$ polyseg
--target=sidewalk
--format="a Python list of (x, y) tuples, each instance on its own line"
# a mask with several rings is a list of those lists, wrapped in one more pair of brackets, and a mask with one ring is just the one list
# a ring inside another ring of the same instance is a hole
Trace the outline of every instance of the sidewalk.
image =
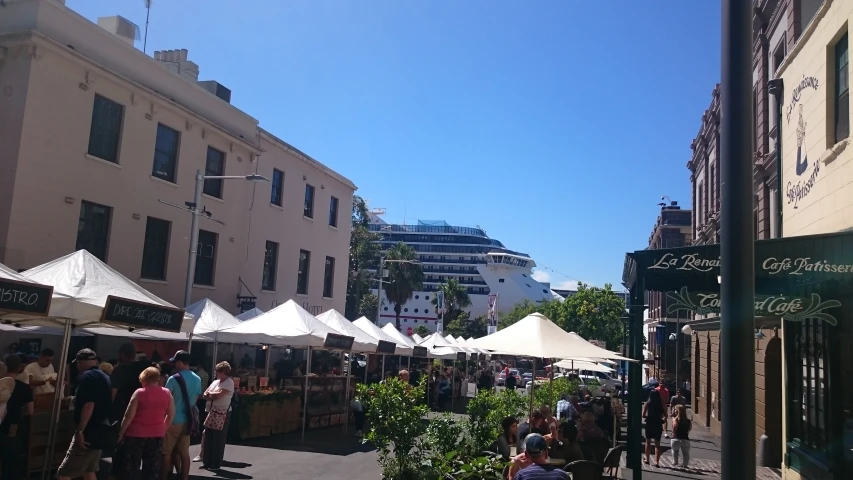
[[(673, 465), (672, 454), (669, 447), (670, 439), (661, 438), (661, 445), (662, 453), (659, 468), (651, 465), (642, 464), (643, 474), (643, 479), (654, 480), (677, 479), (704, 479), (721, 477), (721, 465), (720, 438), (710, 432), (708, 428), (694, 424), (690, 436), (691, 448), (690, 453), (691, 459), (687, 468)], [(757, 467), (756, 480), (781, 480), (781, 470), (766, 467)], [(624, 473), (620, 472), (620, 478), (632, 478), (629, 471)], [(626, 466), (626, 454), (623, 454), (621, 465)], [(649, 459), (654, 462), (653, 452)]]

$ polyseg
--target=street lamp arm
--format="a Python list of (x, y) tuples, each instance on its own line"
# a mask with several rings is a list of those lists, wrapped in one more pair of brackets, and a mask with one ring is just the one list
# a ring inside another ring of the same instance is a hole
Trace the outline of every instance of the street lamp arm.
[(250, 175), (236, 176), (214, 176), (202, 175), (201, 178), (203, 180), (215, 180), (238, 179), (243, 179), (248, 181), (257, 182), (267, 182), (270, 180), (265, 177), (261, 175), (255, 174), (248, 174)]

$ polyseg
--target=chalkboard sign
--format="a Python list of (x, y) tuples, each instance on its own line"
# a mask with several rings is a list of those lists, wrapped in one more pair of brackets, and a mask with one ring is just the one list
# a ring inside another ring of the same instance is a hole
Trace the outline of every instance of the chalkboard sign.
[(467, 355), (466, 352), (458, 352), (456, 355), (456, 359), (459, 361), (464, 361), (467, 359)]
[(377, 348), (376, 353), (390, 354), (394, 354), (396, 349), (396, 344), (392, 342), (385, 341), (379, 340)]
[(180, 332), (185, 310), (172, 307), (167, 307), (109, 295), (107, 299), (101, 318), (102, 323), (145, 329), (151, 329), (175, 332)]
[(46, 316), (50, 308), (53, 291), (53, 287), (35, 283), (23, 282), (6, 279), (0, 279), (0, 312), (7, 313), (16, 313), (27, 314), (31, 316)]
[(323, 348), (327, 349), (348, 351), (351, 350), (354, 342), (354, 337), (350, 336), (339, 335), (339, 334), (328, 333), (324, 343)]
[(417, 346), (413, 347), (413, 355), (411, 356), (425, 358), (428, 356), (428, 351), (426, 347), (422, 347)]

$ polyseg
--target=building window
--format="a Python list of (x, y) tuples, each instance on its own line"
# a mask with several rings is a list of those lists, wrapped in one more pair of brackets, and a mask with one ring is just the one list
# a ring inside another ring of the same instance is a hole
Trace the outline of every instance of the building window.
[(311, 252), (304, 250), (300, 250), (298, 267), (297, 290), (297, 294), (307, 294), (308, 290), (309, 274)]
[(91, 123), (88, 150), (88, 154), (117, 164), (124, 110), (124, 106), (99, 95), (95, 95)]
[[(206, 176), (224, 176), (225, 153), (209, 146), (207, 150), (205, 173)], [(209, 196), (222, 199), (223, 179), (204, 180), (204, 186), (203, 193)]]
[(142, 260), (141, 278), (157, 280), (166, 280), (166, 269), (168, 258), (168, 251), (170, 235), (171, 222), (153, 217), (148, 217), (146, 227)]
[(830, 358), (828, 328), (821, 319), (806, 318), (801, 323), (789, 322), (785, 325), (786, 332), (791, 329), (792, 335), (785, 335), (787, 361), (792, 365), (797, 365), (802, 367), (788, 369), (789, 400), (792, 404), (789, 411), (788, 438), (798, 440), (800, 444), (816, 451), (822, 450), (831, 443), (831, 429), (828, 417), (830, 397), (828, 391), (827, 366)]
[(271, 197), (270, 202), (275, 205), (282, 206), (282, 199), (284, 176), (284, 172), (274, 169), (273, 171), (272, 182)]
[(79, 250), (84, 249), (96, 257), (105, 262), (107, 261), (107, 255), (110, 231), (112, 208), (110, 207), (86, 201), (82, 201), (81, 206), (75, 250)]
[(314, 201), (315, 187), (311, 185), (306, 184), (305, 191), (304, 205), (303, 216), (309, 218), (313, 218)]
[(335, 259), (327, 256), (325, 262), (324, 280), (323, 295), (324, 298), (333, 298), (333, 285), (334, 281)]
[(277, 259), (278, 255), (279, 244), (275, 242), (267, 241), (266, 245), (263, 268), (262, 286), (262, 290), (274, 291), (276, 287)]
[(198, 285), (214, 286), (214, 279), (218, 234), (203, 230), (199, 230), (199, 238), (197, 246), (197, 254), (195, 271), (194, 276), (194, 283)]
[(835, 45), (835, 120), (835, 144), (849, 137), (850, 124), (849, 95), (848, 52), (848, 36), (846, 33)]
[(178, 149), (180, 135), (178, 131), (166, 126), (158, 123), (152, 172), (152, 176), (174, 183), (177, 165)]
[(338, 223), (338, 214), (339, 202), (338, 198), (332, 196), (330, 199), (330, 203), (328, 224), (333, 227), (337, 227)]

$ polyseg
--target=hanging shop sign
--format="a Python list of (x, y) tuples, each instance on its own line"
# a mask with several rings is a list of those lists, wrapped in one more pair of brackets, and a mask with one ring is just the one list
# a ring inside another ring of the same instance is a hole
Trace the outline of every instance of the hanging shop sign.
[(426, 347), (422, 347), (416, 346), (414, 347), (413, 348), (413, 355), (414, 357), (425, 358), (428, 356), (428, 351)]
[(326, 349), (347, 351), (351, 350), (354, 342), (354, 337), (330, 333), (327, 333), (323, 346)]
[(376, 353), (387, 354), (394, 354), (396, 349), (396, 343), (380, 340), (379, 339), (377, 347)]
[[(853, 264), (844, 264), (834, 263), (824, 259), (809, 257), (776, 257), (772, 256), (762, 259), (758, 269), (769, 275), (802, 275), (808, 273), (821, 273), (834, 274), (853, 273)], [(689, 253), (680, 255), (672, 253), (665, 253), (653, 260), (648, 270), (668, 270), (703, 273), (719, 271), (720, 265), (720, 257), (704, 257), (698, 253)]]
[(7, 313), (17, 313), (40, 317), (48, 314), (50, 308), (53, 291), (53, 287), (34, 283), (3, 279), (0, 282), (0, 312)]
[(185, 310), (179, 308), (156, 305), (110, 295), (107, 299), (101, 318), (102, 323), (144, 329), (152, 329), (175, 332), (180, 332)]
[[(822, 320), (833, 326), (837, 325), (837, 319), (825, 310), (840, 307), (841, 303), (836, 300), (829, 300), (823, 301), (818, 294), (814, 293), (808, 298), (785, 295), (755, 295), (755, 316), (777, 316), (790, 321), (801, 321), (807, 318), (814, 318)], [(719, 293), (703, 293), (689, 292), (685, 286), (678, 292), (667, 292), (667, 298), (674, 301), (667, 306), (667, 313), (674, 313), (680, 310), (689, 310), (701, 315), (720, 314), (722, 303)]]
[(457, 352), (456, 356), (456, 360), (460, 361), (464, 361), (467, 359), (467, 355), (466, 352)]

